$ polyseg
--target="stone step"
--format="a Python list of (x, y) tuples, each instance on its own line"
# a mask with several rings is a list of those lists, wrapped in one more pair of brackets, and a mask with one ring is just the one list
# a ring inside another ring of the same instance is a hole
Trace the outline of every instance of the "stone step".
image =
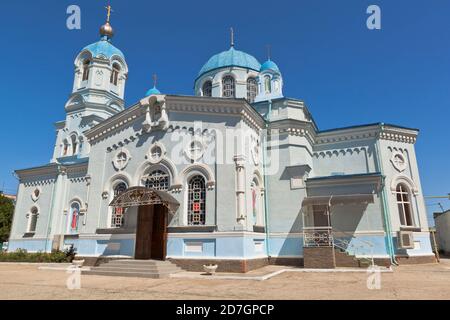
[(106, 263), (111, 264), (122, 264), (141, 265), (173, 265), (171, 262), (167, 261), (146, 260), (110, 260), (110, 261)]
[(119, 259), (115, 260), (111, 260), (91, 269), (87, 271), (83, 271), (82, 273), (88, 275), (120, 276), (129, 277), (158, 278), (166, 278), (175, 273), (181, 272), (183, 270), (170, 261), (140, 260)]
[(164, 273), (159, 272), (157, 273), (147, 272), (119, 271), (105, 271), (92, 269), (89, 271), (82, 271), (83, 276), (84, 275), (91, 275), (106, 276), (127, 277), (149, 278), (157, 279), (164, 278), (169, 278), (171, 273)]
[(108, 270), (129, 271), (150, 272), (174, 272), (172, 273), (183, 271), (179, 268), (174, 266), (170, 266), (162, 268), (149, 267), (129, 266), (116, 266), (102, 265), (94, 268), (96, 269), (94, 270)]
[(144, 263), (136, 263), (117, 261), (113, 261), (115, 262), (110, 262), (104, 263), (110, 265), (132, 266), (151, 267), (159, 267), (174, 266), (175, 264), (169, 262), (163, 263), (150, 263), (152, 262)]

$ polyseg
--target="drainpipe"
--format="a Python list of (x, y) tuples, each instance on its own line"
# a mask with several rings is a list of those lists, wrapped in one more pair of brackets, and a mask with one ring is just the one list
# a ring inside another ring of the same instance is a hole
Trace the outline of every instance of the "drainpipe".
[[(398, 265), (398, 262), (396, 261), (393, 241), (392, 236), (392, 229), (389, 210), (387, 203), (387, 196), (385, 187), (385, 183), (386, 179), (384, 175), (384, 171), (382, 162), (380, 156), (380, 151), (379, 140), (377, 139), (375, 144), (376, 152), (376, 157), (382, 176), (382, 186), (381, 194), (383, 209), (383, 214), (385, 222), (385, 231), (387, 235), (386, 238), (386, 242), (391, 261), (393, 264)], [(381, 124), (381, 129), (383, 129), (383, 124)]]
[(266, 154), (268, 149), (267, 148), (267, 139), (269, 127), (270, 117), (272, 110), (272, 100), (268, 100), (269, 105), (269, 109), (265, 119), (266, 125), (266, 133), (263, 146), (264, 147), (263, 158), (263, 165), (264, 187), (264, 193), (265, 221), (266, 243), (266, 253), (269, 258), (270, 258), (270, 248), (269, 225), (269, 218), (268, 216), (269, 202), (267, 194), (268, 188), (266, 170)]
[(58, 165), (57, 171), (58, 169), (58, 173), (52, 188), (52, 197), (49, 216), (47, 226), (47, 232), (45, 244), (45, 250), (47, 253), (47, 249), (50, 233), (51, 235), (52, 223), (53, 223), (52, 219), (54, 210), (55, 194), (57, 189), (56, 187), (59, 182), (60, 174), (59, 172), (60, 168)]

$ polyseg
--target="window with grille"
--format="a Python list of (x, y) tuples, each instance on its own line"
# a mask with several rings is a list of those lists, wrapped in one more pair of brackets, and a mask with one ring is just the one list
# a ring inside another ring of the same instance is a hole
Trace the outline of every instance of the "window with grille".
[[(114, 228), (119, 228), (123, 226), (124, 220), (124, 215), (127, 209), (123, 208), (113, 208), (111, 219), (111, 227)], [(114, 191), (114, 198), (115, 198), (125, 192), (128, 188), (127, 184), (123, 182), (121, 182), (115, 186)]]
[(170, 178), (168, 174), (167, 173), (160, 170), (155, 170), (157, 171), (154, 171), (148, 176), (145, 184), (146, 188), (148, 188), (159, 191), (165, 191), (169, 190), (170, 184)]
[(119, 71), (120, 73), (120, 66), (116, 63), (114, 63), (111, 75), (110, 82), (116, 86), (118, 85)]
[(411, 207), (410, 194), (409, 189), (403, 184), (399, 184), (396, 189), (396, 193), (398, 209), (400, 217), (401, 225), (404, 226), (413, 226), (414, 224), (412, 216), (412, 211)]
[(230, 98), (236, 97), (235, 96), (235, 81), (233, 77), (231, 76), (225, 76), (222, 81), (223, 91), (223, 97)]
[(205, 179), (201, 176), (195, 176), (189, 181), (188, 188), (188, 225), (206, 225), (206, 188)]
[(212, 82), (210, 81), (206, 81), (203, 85), (202, 89), (203, 95), (203, 96), (207, 97), (211, 97), (212, 95)]
[(255, 100), (256, 95), (257, 97), (258, 91), (258, 87), (257, 82), (255, 78), (248, 78), (247, 83), (247, 100), (251, 103), (253, 103)]

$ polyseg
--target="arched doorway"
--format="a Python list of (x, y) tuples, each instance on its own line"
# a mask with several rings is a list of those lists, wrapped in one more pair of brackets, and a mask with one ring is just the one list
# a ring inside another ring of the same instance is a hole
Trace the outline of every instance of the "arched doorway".
[(135, 259), (145, 260), (150, 259), (161, 260), (165, 260), (167, 247), (167, 228), (169, 215), (175, 213), (179, 206), (178, 201), (172, 197), (169, 193), (144, 187), (133, 187), (118, 196), (111, 202), (110, 207), (119, 208), (138, 207), (138, 212), (136, 233), (135, 254)]

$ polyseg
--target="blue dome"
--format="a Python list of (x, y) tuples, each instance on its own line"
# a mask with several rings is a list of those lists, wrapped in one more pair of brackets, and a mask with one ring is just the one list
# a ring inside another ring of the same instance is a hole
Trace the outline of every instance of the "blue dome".
[(153, 87), (153, 88), (147, 91), (146, 96), (156, 95), (160, 95), (162, 93), (155, 87)]
[(101, 40), (86, 47), (82, 50), (87, 50), (91, 52), (92, 56), (95, 58), (100, 58), (105, 57), (109, 59), (115, 55), (119, 56), (123, 59), (125, 59), (123, 53), (109, 42), (105, 36)]
[(269, 59), (261, 66), (260, 72), (262, 72), (266, 70), (272, 70), (280, 73), (280, 71), (278, 67), (274, 62)]
[(215, 55), (209, 59), (209, 60), (202, 68), (199, 73), (199, 77), (200, 76), (208, 72), (219, 68), (235, 66), (254, 70), (259, 72), (261, 65), (256, 58), (244, 52), (236, 50), (232, 47), (228, 50)]

